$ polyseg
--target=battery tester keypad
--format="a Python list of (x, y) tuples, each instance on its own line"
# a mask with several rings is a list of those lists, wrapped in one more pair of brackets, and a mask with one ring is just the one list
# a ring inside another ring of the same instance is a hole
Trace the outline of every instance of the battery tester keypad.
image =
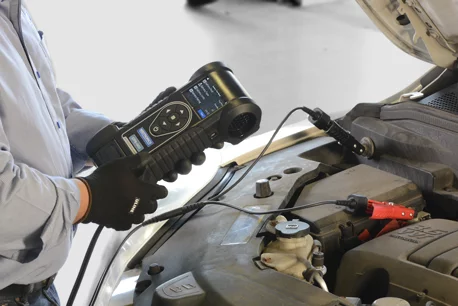
[(191, 113), (190, 109), (183, 103), (172, 103), (163, 108), (157, 117), (153, 122), (150, 127), (150, 133), (155, 136), (162, 136), (177, 132), (185, 127), (189, 124)]

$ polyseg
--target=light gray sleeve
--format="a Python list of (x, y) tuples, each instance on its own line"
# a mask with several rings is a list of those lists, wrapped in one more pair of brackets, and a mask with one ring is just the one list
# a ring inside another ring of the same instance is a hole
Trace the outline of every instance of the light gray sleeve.
[(85, 165), (89, 158), (86, 152), (86, 147), (91, 138), (99, 131), (113, 121), (103, 115), (83, 109), (68, 93), (58, 88), (57, 90), (62, 106), (66, 120), (66, 126), (67, 132), (70, 142), (72, 154), (72, 159), (75, 173), (78, 173)]
[(41, 251), (55, 247), (70, 239), (73, 231), (72, 225), (79, 209), (80, 195), (78, 187), (74, 181), (65, 178), (48, 176), (24, 164), (16, 163), (14, 158), (10, 151), (8, 140), (0, 121), (0, 256), (22, 263), (27, 263), (37, 258)]

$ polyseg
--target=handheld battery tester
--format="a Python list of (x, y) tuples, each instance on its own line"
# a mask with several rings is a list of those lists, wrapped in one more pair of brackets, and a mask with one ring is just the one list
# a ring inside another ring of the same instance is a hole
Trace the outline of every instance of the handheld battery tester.
[(228, 142), (232, 144), (238, 144), (259, 129), (262, 112), (236, 78), (231, 70), (221, 62), (213, 62), (202, 67), (192, 76), (187, 84), (173, 93), (166, 99), (155, 104), (143, 112), (136, 118), (122, 127), (112, 124), (99, 131), (87, 146), (87, 151), (97, 167), (115, 159), (145, 151), (150, 153), (151, 158), (148, 163), (150, 172), (148, 180), (157, 182), (174, 169), (176, 163), (183, 159), (190, 159), (192, 155), (221, 142)]

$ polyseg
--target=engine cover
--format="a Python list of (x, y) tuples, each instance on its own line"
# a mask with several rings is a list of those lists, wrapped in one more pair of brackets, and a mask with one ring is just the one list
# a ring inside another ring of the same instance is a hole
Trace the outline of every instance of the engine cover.
[[(262, 305), (281, 302), (285, 305), (295, 305), (302, 303), (309, 305), (346, 305), (347, 301), (308, 284), (303, 280), (275, 271), (259, 262), (262, 251), (271, 239), (266, 228), (270, 216), (248, 216), (231, 209), (214, 206), (206, 206), (181, 226), (172, 226), (163, 237), (157, 236), (157, 244), (142, 259), (142, 274), (137, 282), (141, 288), (136, 293), (133, 305), (168, 305), (166, 299), (178, 302), (191, 297), (172, 290), (183, 281), (191, 282), (190, 293), (198, 305)], [(243, 208), (268, 210), (305, 204), (317, 201), (336, 199), (346, 199), (349, 195), (358, 193), (376, 200), (391, 201), (420, 210), (425, 205), (421, 192), (411, 181), (366, 165), (355, 165), (346, 170), (341, 169), (346, 166), (339, 162), (340, 151), (334, 154), (334, 140), (324, 137), (308, 141), (264, 157), (242, 183), (225, 195), (223, 200)], [(335, 283), (335, 273), (339, 265), (342, 254), (347, 250), (359, 245), (358, 233), (364, 229), (381, 226), (383, 222), (370, 220), (368, 216), (354, 216), (335, 205), (326, 205), (284, 215), (289, 219), (302, 219), (310, 225), (312, 237), (321, 241), (325, 255), (324, 263), (328, 271), (325, 276), (328, 287), (332, 289)], [(272, 195), (265, 198), (255, 198), (257, 180), (270, 178)], [(163, 266), (164, 270), (156, 276), (148, 274), (150, 266), (156, 263)], [(344, 232), (351, 230), (348, 237), (344, 237), (339, 225), (346, 226)], [(235, 181), (244, 171), (237, 171), (231, 180)]]
[(458, 305), (458, 222), (440, 219), (433, 219), (405, 227), (375, 239), (348, 252), (344, 256), (337, 274), (336, 294), (341, 295), (362, 297), (364, 303), (369, 303), (378, 298), (385, 296), (395, 296), (405, 299), (413, 306), (428, 305), (429, 300), (435, 305)]
[[(350, 301), (327, 292), (300, 279), (276, 271), (260, 263), (261, 252), (268, 242), (265, 227), (271, 215), (250, 216), (228, 208), (209, 205), (198, 212), (181, 225), (178, 221), (170, 221), (170, 227), (165, 227), (161, 235), (156, 235), (154, 244), (141, 261), (142, 273), (138, 279), (134, 300), (134, 306), (159, 305), (163, 306), (184, 305), (200, 306), (213, 305), (223, 306), (242, 305), (256, 306), (261, 305), (273, 305), (348, 306), (353, 305)], [(321, 138), (302, 143), (278, 152), (265, 156), (247, 176), (243, 182), (224, 196), (224, 201), (247, 209), (269, 210), (281, 208), (294, 203), (297, 194), (305, 185), (337, 172), (331, 167), (312, 160), (304, 159), (301, 154), (332, 142), (329, 138)], [(255, 198), (257, 180), (272, 178), (270, 184), (273, 194), (266, 198)], [(150, 272), (150, 268), (158, 264), (164, 268), (157, 274)], [(235, 181), (242, 175), (243, 171), (237, 171), (230, 180)]]

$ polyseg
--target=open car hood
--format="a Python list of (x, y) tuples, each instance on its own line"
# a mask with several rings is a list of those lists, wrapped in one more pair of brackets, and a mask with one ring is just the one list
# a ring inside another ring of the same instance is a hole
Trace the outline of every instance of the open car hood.
[(444, 68), (452, 68), (457, 60), (458, 40), (458, 5), (456, 1), (452, 0), (431, 1), (425, 0), (357, 0), (358, 3), (379, 29), (398, 47), (409, 54), (422, 60)]

